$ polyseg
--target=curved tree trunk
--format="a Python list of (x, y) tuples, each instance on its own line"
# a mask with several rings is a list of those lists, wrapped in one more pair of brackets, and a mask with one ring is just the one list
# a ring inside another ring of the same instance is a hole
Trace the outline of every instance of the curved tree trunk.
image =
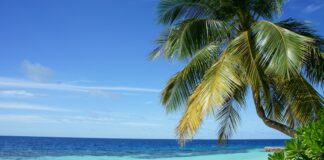
[(261, 102), (259, 92), (255, 90), (253, 90), (253, 96), (256, 109), (257, 114), (263, 121), (268, 127), (275, 129), (291, 137), (294, 137), (296, 131), (294, 129), (287, 126), (278, 122), (272, 120), (266, 117), (265, 111), (264, 110), (260, 102)]

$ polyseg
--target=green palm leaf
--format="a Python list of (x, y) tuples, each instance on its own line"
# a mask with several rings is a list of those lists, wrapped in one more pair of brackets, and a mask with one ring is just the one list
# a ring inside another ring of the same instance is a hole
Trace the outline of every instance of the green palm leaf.
[(319, 84), (324, 85), (324, 39), (320, 36), (316, 34), (315, 30), (310, 27), (310, 25), (304, 22), (300, 22), (294, 19), (290, 18), (289, 19), (282, 21), (278, 23), (277, 24), (282, 27), (299, 34), (305, 36), (312, 38), (315, 40), (314, 47), (315, 45), (317, 49), (313, 50), (309, 54), (309, 55), (306, 60), (303, 67), (304, 68), (302, 73), (305, 74), (308, 79), (314, 84)]
[[(284, 114), (286, 109), (286, 101), (284, 96), (280, 94), (280, 93), (278, 90), (277, 85), (274, 80), (270, 80), (269, 84), (270, 94), (270, 104), (265, 103), (267, 102), (262, 102), (264, 107), (265, 113), (268, 118), (274, 120), (278, 122), (283, 122), (281, 123), (286, 124), (285, 118)], [(292, 128), (295, 126), (292, 124), (287, 124)]]
[(256, 45), (259, 53), (259, 57), (261, 65), (266, 67), (266, 71), (269, 75), (274, 74), (278, 76), (282, 76), (283, 79), (290, 78), (298, 74), (300, 69), (302, 65), (307, 59), (308, 55), (315, 47), (313, 46), (314, 40), (310, 38), (300, 35), (267, 21), (260, 21), (255, 24), (252, 28), (253, 34), (254, 32), (257, 44)]
[(161, 1), (158, 8), (159, 20), (161, 23), (166, 24), (171, 24), (180, 20), (182, 20), (192, 18), (199, 18), (210, 17), (212, 14), (213, 9), (208, 2), (209, 1), (191, 0), (164, 0), (162, 1)]
[(160, 38), (156, 42), (160, 45), (151, 53), (150, 57), (154, 59), (162, 54), (164, 54), (167, 59), (175, 58), (180, 60), (185, 59), (191, 58), (196, 52), (196, 51), (213, 42), (217, 43), (222, 44), (228, 41), (230, 37), (229, 38), (229, 34), (233, 28), (231, 26), (222, 21), (206, 19), (188, 19), (176, 25), (162, 34)]
[(229, 0), (162, 0), (158, 7), (159, 22), (163, 24), (172, 24), (180, 22), (187, 19), (198, 18), (196, 19), (205, 18), (217, 20), (220, 20), (228, 22), (232, 21), (235, 16), (237, 10), (241, 1), (235, 0), (237, 1)]
[(295, 118), (302, 123), (305, 123), (315, 119), (317, 114), (319, 111), (324, 105), (323, 97), (302, 77), (295, 77), (295, 78), (282, 82), (281, 89), (281, 94), (286, 97), (287, 105), (287, 107), (289, 107), (292, 114)]
[(218, 142), (221, 143), (225, 140), (226, 140), (233, 135), (232, 134), (236, 132), (237, 125), (238, 125), (240, 121), (240, 117), (239, 113), (240, 109), (240, 106), (236, 106), (233, 104), (232, 103), (234, 102), (229, 101), (221, 107), (219, 111), (215, 114), (215, 118), (219, 121), (219, 125), (217, 133), (218, 135)]
[(196, 87), (201, 81), (205, 73), (210, 67), (216, 61), (219, 54), (220, 49), (218, 45), (213, 43), (203, 48), (195, 55), (187, 66), (171, 78), (162, 92), (161, 97), (162, 104), (166, 107), (167, 112), (175, 111), (187, 102), (188, 98)]
[(232, 134), (236, 132), (237, 127), (240, 122), (241, 118), (239, 113), (241, 109), (245, 104), (245, 99), (247, 88), (243, 85), (241, 88), (236, 90), (233, 97), (224, 104), (219, 108), (214, 109), (213, 114), (219, 125), (217, 133), (218, 135), (218, 143), (222, 143), (230, 137), (232, 136)]
[[(266, 77), (262, 67), (259, 64), (256, 56), (256, 49), (253, 47), (255, 42), (254, 41), (250, 32), (246, 31), (242, 33), (241, 34), (241, 35), (234, 40), (233, 39), (231, 48), (232, 47), (234, 52), (231, 52), (235, 55), (240, 59), (242, 67), (243, 67), (246, 74), (246, 80), (253, 86), (257, 88), (261, 88), (262, 89), (265, 100), (269, 103), (270, 99), (269, 86), (267, 80), (265, 79)], [(243, 77), (240, 78), (243, 79)]]
[(255, 3), (252, 4), (252, 7), (251, 7), (254, 12), (254, 15), (259, 15), (257, 16), (262, 17), (268, 19), (272, 19), (274, 15), (278, 15), (281, 14), (282, 7), (285, 0), (265, 0), (267, 1), (261, 0), (255, 0)]
[(271, 101), (270, 106), (264, 105), (265, 107), (266, 114), (268, 118), (287, 125), (292, 128), (298, 127), (302, 124), (304, 124), (315, 119), (319, 110), (323, 107), (324, 103), (323, 98), (304, 78), (300, 76), (295, 77), (288, 80), (280, 80), (272, 81), (271, 86)]

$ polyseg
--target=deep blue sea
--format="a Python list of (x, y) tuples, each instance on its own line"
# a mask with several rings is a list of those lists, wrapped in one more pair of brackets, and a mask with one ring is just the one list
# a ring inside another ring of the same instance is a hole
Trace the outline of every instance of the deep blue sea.
[(197, 159), (201, 160), (213, 157), (213, 159), (219, 159), (234, 156), (243, 158), (245, 154), (248, 159), (262, 159), (266, 158), (267, 153), (263, 152), (263, 148), (266, 146), (284, 146), (284, 140), (230, 140), (224, 145), (219, 145), (216, 140), (195, 140), (187, 143), (185, 147), (180, 147), (176, 140), (159, 140), (137, 139), (105, 139), (83, 138), (56, 138), (34, 137), (16, 137), (0, 136), (0, 160), (28, 160), (35, 159), (58, 160), (70, 160), (74, 159), (91, 160), (122, 160), (145, 159)]

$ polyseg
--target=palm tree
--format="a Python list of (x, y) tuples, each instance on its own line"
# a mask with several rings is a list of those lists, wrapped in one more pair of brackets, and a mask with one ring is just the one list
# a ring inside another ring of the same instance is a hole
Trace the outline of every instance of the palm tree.
[(315, 88), (323, 89), (324, 71), (324, 58), (323, 54), (324, 46), (324, 40), (311, 29), (308, 24), (291, 19), (275, 23), (271, 21), (279, 16), (285, 0), (161, 0), (158, 6), (158, 12), (159, 22), (166, 26), (166, 29), (157, 40), (158, 47), (149, 55), (153, 59), (162, 55), (168, 59), (188, 62), (186, 66), (168, 81), (161, 95), (161, 100), (167, 112), (172, 112), (184, 109), (184, 113), (177, 127), (177, 133), (180, 143), (193, 137), (201, 125), (206, 116), (211, 115), (219, 122), (218, 139), (223, 140), (229, 138), (235, 131), (240, 119), (239, 112), (244, 105), (247, 92), (251, 90), (257, 114), (266, 125), (290, 136), (294, 136), (296, 128), (305, 123), (316, 119), (319, 109), (323, 107), (323, 97)]

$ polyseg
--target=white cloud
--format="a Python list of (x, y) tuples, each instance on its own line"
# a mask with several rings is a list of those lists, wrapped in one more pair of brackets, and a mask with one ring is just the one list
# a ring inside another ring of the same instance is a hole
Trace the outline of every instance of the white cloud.
[(38, 63), (32, 63), (27, 60), (24, 60), (21, 65), (24, 73), (27, 77), (34, 81), (41, 82), (47, 81), (48, 79), (52, 77), (53, 73), (52, 70)]
[(143, 88), (135, 87), (130, 87), (122, 86), (118, 87), (102, 86), (87, 86), (75, 85), (56, 83), (43, 83), (14, 79), (10, 78), (0, 77), (0, 87), (6, 87), (25, 88), (38, 89), (49, 90), (64, 91), (75, 92), (79, 92), (90, 93), (90, 94), (102, 92), (113, 91), (137, 92), (160, 93), (160, 89)]
[(36, 96), (34, 94), (24, 90), (0, 90), (0, 96), (3, 97), (32, 97)]
[(122, 120), (122, 121), (114, 119), (115, 118), (105, 117), (101, 117), (81, 116), (49, 116), (28, 114), (23, 115), (19, 114), (0, 114), (0, 122), (8, 122), (29, 123), (49, 123), (70, 124), (92, 124), (113, 125), (121, 125), (125, 127), (157, 127), (162, 125), (157, 123), (136, 122), (127, 122), (127, 120)]
[(307, 6), (303, 11), (307, 13), (311, 13), (316, 11), (324, 7), (324, 4), (311, 4)]
[(0, 109), (20, 110), (31, 110), (40, 111), (57, 112), (79, 112), (75, 110), (73, 110), (68, 109), (53, 107), (43, 105), (31, 104), (26, 103), (10, 102), (0, 102)]

